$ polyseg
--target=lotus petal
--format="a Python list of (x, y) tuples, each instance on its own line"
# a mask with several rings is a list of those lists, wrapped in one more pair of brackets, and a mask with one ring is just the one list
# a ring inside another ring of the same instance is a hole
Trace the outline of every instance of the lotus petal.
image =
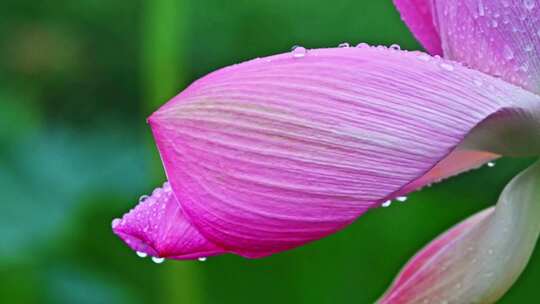
[(494, 303), (511, 287), (526, 266), (537, 241), (540, 231), (540, 203), (540, 163), (537, 163), (516, 177), (512, 181), (504, 190), (496, 206), (487, 209), (478, 213), (447, 231), (424, 248), (409, 261), (379, 303), (405, 304), (410, 303)]
[[(467, 134), (487, 123), (496, 125), (498, 119), (505, 123), (521, 120), (524, 115), (539, 117), (540, 97), (508, 83), (449, 61), (441, 60), (420, 52), (406, 52), (383, 48), (362, 47), (311, 50), (263, 58), (219, 70), (197, 81), (153, 114), (149, 119), (170, 183), (186, 219), (210, 242), (231, 252), (247, 257), (260, 257), (292, 248), (323, 237), (344, 227), (368, 210), (390, 199), (493, 158), (499, 151), (476, 152), (459, 148), (462, 144), (482, 150), (483, 146), (467, 139)], [(462, 163), (444, 162), (449, 156)], [(505, 112), (502, 118), (496, 114)]]

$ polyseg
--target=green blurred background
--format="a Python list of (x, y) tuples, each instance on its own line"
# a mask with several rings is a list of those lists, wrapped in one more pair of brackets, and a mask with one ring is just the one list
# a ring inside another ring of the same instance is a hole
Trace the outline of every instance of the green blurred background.
[[(160, 265), (139, 258), (111, 233), (110, 221), (135, 205), (140, 195), (148, 193), (163, 182), (164, 176), (144, 118), (195, 79), (218, 68), (256, 57), (289, 51), (296, 43), (310, 48), (335, 46), (341, 42), (383, 44), (399, 43), (405, 49), (420, 49), (389, 1), (323, 0), (159, 0), (149, 1), (51, 0), (47, 1), (1, 0), (0, 5), (0, 289), (0, 303), (236, 303), (372, 303), (383, 291), (406, 260), (427, 242), (454, 223), (494, 202), (503, 186), (532, 160), (503, 159), (493, 168), (482, 168), (410, 196), (407, 202), (372, 211), (342, 232), (301, 248), (259, 260), (248, 260), (234, 256), (214, 257), (203, 263), (168, 261)], [(532, 303), (540, 277), (540, 255), (536, 253), (524, 274), (502, 303)]]

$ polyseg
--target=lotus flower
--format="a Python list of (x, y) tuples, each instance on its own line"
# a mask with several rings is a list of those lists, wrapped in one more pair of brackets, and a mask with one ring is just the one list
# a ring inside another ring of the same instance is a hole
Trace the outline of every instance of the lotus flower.
[[(142, 256), (151, 255), (159, 262), (162, 258), (193, 259), (228, 253), (251, 258), (259, 258), (300, 246), (333, 233), (352, 223), (371, 208), (376, 208), (429, 184), (480, 166), (501, 156), (528, 156), (540, 154), (540, 27), (540, 5), (537, 1), (427, 0), (394, 0), (404, 20), (429, 53), (404, 51), (396, 47), (372, 47), (362, 43), (358, 46), (307, 50), (299, 46), (289, 53), (254, 60), (219, 70), (197, 81), (159, 109), (148, 118), (169, 180), (122, 218), (113, 221), (113, 231)], [(539, 234), (540, 194), (536, 186), (540, 181), (540, 165), (536, 164), (515, 178), (505, 189), (496, 206), (474, 215), (436, 239), (411, 259), (379, 303), (489, 303), (497, 300), (507, 291), (526, 265)]]

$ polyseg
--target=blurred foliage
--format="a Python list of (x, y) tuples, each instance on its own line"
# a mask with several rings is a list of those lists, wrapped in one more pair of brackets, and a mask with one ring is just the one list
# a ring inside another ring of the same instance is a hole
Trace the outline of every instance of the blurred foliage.
[[(296, 44), (312, 47), (334, 46), (342, 42), (382, 44), (398, 43), (405, 49), (419, 49), (418, 45), (400, 20), (390, 1), (312, 0), (285, 1), (271, 0), (250, 0), (62, 1), (3, 0), (0, 4), (0, 188), (0, 299), (5, 303), (369, 303), (380, 295), (406, 260), (433, 237), (470, 214), (495, 202), (501, 189), (511, 177), (529, 164), (531, 160), (503, 159), (492, 169), (482, 168), (415, 194), (405, 203), (371, 212), (340, 233), (298, 249), (260, 260), (247, 260), (234, 256), (215, 257), (204, 263), (167, 261), (161, 266), (139, 259), (111, 233), (110, 222), (136, 204), (137, 198), (162, 182), (163, 174), (144, 118), (193, 80), (218, 68), (252, 58), (287, 51)], [(535, 284), (540, 278), (540, 258), (537, 252), (523, 276), (502, 303), (530, 303), (535, 297)]]

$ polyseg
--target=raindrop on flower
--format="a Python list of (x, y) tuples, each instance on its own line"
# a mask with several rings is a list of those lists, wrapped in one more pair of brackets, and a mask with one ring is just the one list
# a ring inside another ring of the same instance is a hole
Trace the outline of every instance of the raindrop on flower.
[(448, 71), (452, 71), (454, 70), (454, 66), (448, 63), (441, 63), (440, 66), (443, 69)]
[(369, 44), (365, 43), (360, 43), (355, 46), (358, 48), (369, 48)]
[(485, 8), (482, 0), (478, 1), (478, 12), (479, 16), (484, 16), (485, 14)]
[(488, 162), (487, 165), (489, 167), (494, 167), (495, 165), (495, 163), (493, 162)]
[(113, 229), (117, 227), (120, 224), (121, 220), (122, 219), (115, 218), (117, 219), (113, 219), (111, 225)]
[(346, 42), (342, 43), (337, 46), (340, 48), (346, 48), (350, 47), (350, 44)]
[(426, 61), (426, 62), (430, 60), (430, 56), (429, 55), (425, 53), (421, 53), (417, 58), (422, 61)]
[(396, 197), (396, 200), (400, 202), (404, 202), (408, 199), (407, 198), (406, 196), (400, 196)]
[(198, 261), (203, 262), (204, 262), (208, 259), (205, 257), (200, 257), (199, 256)]
[(293, 58), (302, 58), (306, 55), (307, 51), (306, 48), (305, 48), (301, 46), (293, 46), (292, 48), (292, 52)]
[(506, 60), (510, 60), (514, 58), (514, 54), (511, 48), (507, 45), (503, 48), (503, 55)]
[(145, 200), (149, 198), (149, 196), (147, 195), (142, 195), (139, 199), (139, 203), (141, 203), (145, 201)]
[(391, 50), (399, 50), (397, 51), (401, 50), (401, 47), (397, 44), (392, 44), (390, 47)]
[(388, 207), (390, 206), (392, 202), (391, 200), (388, 200), (386, 201), (380, 206), (384, 207)]
[(160, 264), (164, 262), (165, 260), (165, 258), (153, 257), (152, 256), (152, 261), (157, 264)]
[(141, 258), (145, 258), (147, 257), (147, 253), (139, 251), (136, 251), (136, 255)]
[(530, 11), (534, 9), (535, 5), (535, 1), (537, 0), (524, 0), (523, 3), (525, 8)]

